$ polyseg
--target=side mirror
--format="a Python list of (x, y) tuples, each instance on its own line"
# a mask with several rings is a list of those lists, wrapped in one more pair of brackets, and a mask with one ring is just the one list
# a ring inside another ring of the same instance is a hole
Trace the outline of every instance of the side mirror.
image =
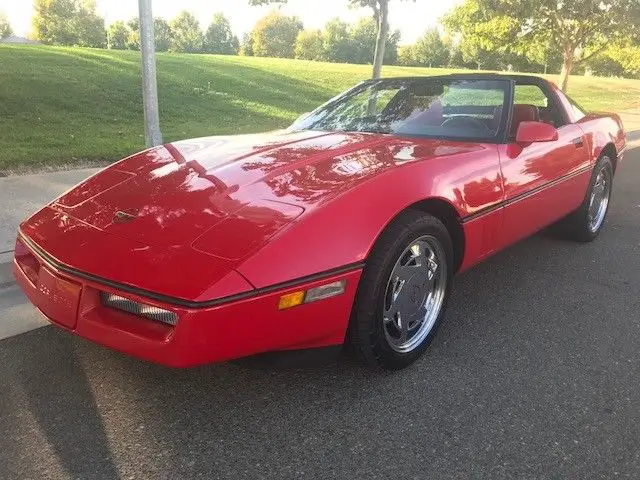
[(559, 138), (557, 129), (551, 125), (543, 122), (528, 121), (524, 121), (519, 124), (516, 135), (516, 142), (520, 144), (529, 144), (537, 142), (548, 142), (555, 141)]

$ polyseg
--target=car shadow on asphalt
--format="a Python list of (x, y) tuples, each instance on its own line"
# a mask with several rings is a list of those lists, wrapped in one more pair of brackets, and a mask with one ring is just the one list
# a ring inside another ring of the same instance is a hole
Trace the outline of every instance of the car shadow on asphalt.
[[(3, 371), (3, 380), (9, 388), (9, 392), (3, 388), (4, 401), (19, 401), (33, 417), (36, 427), (44, 437), (43, 442), (54, 451), (57, 459), (61, 466), (71, 478), (90, 478), (93, 472), (98, 472), (105, 478), (120, 478), (115, 467), (105, 430), (92, 389), (75, 348), (76, 339), (51, 327), (45, 327), (26, 334), (35, 336), (27, 342), (28, 348), (22, 350), (10, 369)], [(8, 434), (11, 439), (24, 434), (18, 424), (12, 433), (12, 425), (9, 418)], [(0, 411), (18, 413), (21, 409), (4, 405)], [(26, 472), (16, 471), (16, 476), (23, 476)], [(50, 342), (51, 348), (45, 347), (43, 342)], [(28, 454), (33, 452), (23, 451)]]
[[(114, 461), (113, 445), (123, 442), (143, 449), (145, 444), (160, 446), (162, 461), (171, 473), (167, 478), (189, 478), (194, 463), (209, 457), (207, 449), (251, 425), (262, 417), (282, 419), (288, 416), (295, 425), (298, 421), (314, 423), (304, 405), (312, 405), (325, 395), (348, 391), (347, 398), (359, 402), (365, 394), (367, 379), (393, 377), (361, 367), (350, 354), (340, 355), (337, 360), (290, 365), (256, 359), (182, 370), (171, 369), (137, 360), (106, 349), (74, 336), (54, 326), (47, 326), (4, 341), (0, 354), (0, 373), (7, 385), (0, 398), (0, 427), (4, 426), (10, 438), (24, 438), (25, 416), (34, 418), (30, 430), (52, 449), (57, 462), (69, 478), (122, 478), (122, 463), (136, 464), (136, 454), (131, 456), (126, 452), (118, 451), (119, 465)], [(38, 477), (50, 472), (35, 471), (29, 455), (22, 458), (13, 455), (6, 460), (15, 478)], [(195, 453), (190, 432), (198, 432), (202, 451)], [(152, 451), (146, 461), (156, 462)], [(291, 402), (297, 395), (296, 406), (291, 407)], [(157, 478), (150, 472), (147, 478)]]

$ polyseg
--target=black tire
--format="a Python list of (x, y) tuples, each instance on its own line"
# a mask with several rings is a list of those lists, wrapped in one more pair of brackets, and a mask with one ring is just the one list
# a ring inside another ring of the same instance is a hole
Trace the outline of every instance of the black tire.
[[(588, 188), (584, 199), (580, 207), (560, 222), (559, 226), (562, 233), (568, 239), (579, 242), (590, 242), (596, 239), (605, 224), (605, 222), (612, 190), (613, 176), (613, 167), (611, 159), (608, 156), (604, 155), (599, 158), (594, 167)], [(591, 199), (598, 175), (602, 172), (606, 180), (608, 187), (606, 195), (607, 201), (603, 219), (598, 223), (597, 228), (593, 228), (589, 211)]]
[[(359, 286), (349, 328), (350, 341), (355, 352), (368, 364), (390, 370), (397, 370), (408, 366), (422, 355), (434, 337), (442, 321), (451, 289), (453, 276), (453, 248), (451, 238), (446, 228), (440, 220), (422, 212), (411, 210), (403, 213), (388, 226), (377, 241), (367, 261)], [(440, 259), (439, 266), (446, 270), (438, 272), (441, 288), (444, 288), (444, 297), (435, 322), (422, 341), (409, 352), (403, 353), (394, 350), (385, 333), (383, 314), (385, 306), (385, 299), (392, 272), (406, 249), (421, 238), (429, 238), (429, 242), (439, 243), (444, 259)]]

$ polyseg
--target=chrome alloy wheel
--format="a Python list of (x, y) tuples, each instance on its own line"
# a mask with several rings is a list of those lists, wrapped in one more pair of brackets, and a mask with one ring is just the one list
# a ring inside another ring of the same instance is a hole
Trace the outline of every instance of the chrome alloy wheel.
[(607, 212), (609, 202), (611, 186), (611, 180), (605, 167), (603, 167), (598, 173), (596, 180), (592, 188), (588, 211), (588, 228), (593, 233), (597, 232), (600, 228), (603, 222)]
[(426, 234), (414, 240), (400, 255), (394, 266), (386, 287), (383, 311), (383, 326), (386, 339), (393, 350), (400, 353), (409, 353), (423, 342), (434, 326), (444, 303), (447, 281), (446, 261), (443, 247), (435, 237)]

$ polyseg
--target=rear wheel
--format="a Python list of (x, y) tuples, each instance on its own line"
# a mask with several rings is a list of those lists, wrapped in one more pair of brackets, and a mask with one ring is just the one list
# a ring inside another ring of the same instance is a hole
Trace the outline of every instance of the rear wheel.
[(416, 211), (411, 211), (402, 215), (388, 227), (377, 242), (368, 260), (360, 284), (350, 327), (350, 337), (355, 349), (368, 363), (389, 369), (404, 368), (416, 360), (428, 347), (442, 319), (452, 283), (453, 269), (453, 251), (451, 239), (445, 226), (435, 217)]
[(579, 209), (574, 212), (562, 221), (561, 225), (568, 237), (576, 241), (587, 242), (594, 240), (600, 232), (604, 224), (608, 210), (612, 190), (613, 174), (612, 162), (608, 156), (602, 156), (598, 161), (593, 171), (591, 179), (587, 193), (583, 202)]

